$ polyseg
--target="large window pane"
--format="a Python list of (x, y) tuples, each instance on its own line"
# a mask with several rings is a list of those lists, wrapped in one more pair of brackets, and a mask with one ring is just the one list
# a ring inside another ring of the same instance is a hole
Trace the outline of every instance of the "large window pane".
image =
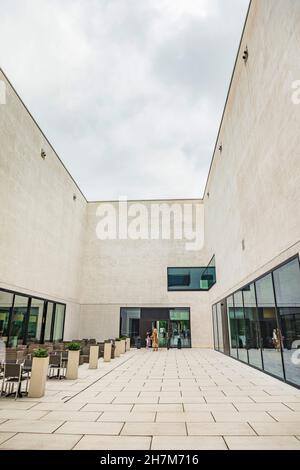
[(237, 358), (237, 332), (235, 316), (233, 300), (233, 296), (229, 296), (226, 301), (227, 307), (227, 312), (229, 331), (230, 339), (229, 337), (230, 345), (230, 355), (233, 357)]
[(262, 368), (261, 342), (259, 325), (257, 313), (255, 291), (254, 284), (251, 284), (243, 289), (244, 309), (246, 329), (246, 347), (248, 351), (249, 361), (250, 364), (261, 369)]
[(62, 341), (63, 337), (64, 318), (65, 316), (65, 306), (61, 304), (56, 304), (55, 313), (55, 318), (53, 336), (53, 341)]
[(214, 348), (217, 350), (219, 350), (218, 337), (217, 320), (217, 316), (216, 305), (214, 305), (213, 308), (213, 326), (214, 344)]
[(237, 334), (238, 358), (244, 362), (248, 362), (248, 359), (246, 345), (246, 327), (244, 313), (243, 302), (242, 291), (240, 291), (236, 293), (235, 292), (234, 296), (235, 316), (237, 328)]
[(27, 335), (27, 342), (40, 342), (41, 338), (42, 325), (44, 306), (44, 300), (32, 298), (31, 303), (30, 309), (28, 326)]
[[(190, 324), (190, 314), (189, 309), (183, 309), (177, 308), (169, 310), (169, 321), (166, 326), (166, 333), (167, 331), (171, 334), (170, 343), (170, 347), (177, 347), (179, 338), (181, 341), (181, 346), (189, 348), (191, 347)], [(158, 323), (158, 328), (160, 328), (161, 320)], [(161, 336), (160, 331), (159, 332), (159, 336)]]
[(277, 322), (274, 293), (273, 288), (272, 275), (269, 274), (256, 282), (256, 287), (258, 311), (262, 341), (263, 354), (264, 370), (283, 379), (283, 372), (281, 350), (281, 339), (282, 337)]
[(207, 290), (207, 286), (205, 284), (202, 288), (201, 283), (201, 277), (206, 268), (202, 267), (196, 268), (168, 268), (168, 290), (203, 290), (201, 289)]
[(9, 318), (12, 306), (13, 300), (13, 294), (2, 291), (0, 291), (0, 338), (6, 343), (8, 339), (8, 334)]
[(298, 363), (293, 359), (297, 359), (298, 353), (297, 349), (300, 347), (300, 278), (299, 261), (296, 259), (274, 271), (274, 281), (276, 298), (280, 319), (283, 343), (283, 354), (286, 379), (287, 380), (300, 386), (300, 369)]
[(218, 332), (219, 350), (222, 352), (224, 352), (223, 332), (222, 317), (221, 305), (219, 302), (217, 305), (217, 316), (218, 328)]
[(134, 344), (135, 338), (139, 336), (140, 327), (141, 309), (139, 308), (121, 308), (121, 335), (123, 335), (131, 338), (133, 344)]
[(26, 318), (28, 307), (28, 298), (20, 295), (16, 295), (15, 297), (10, 330), (9, 339), (9, 347), (15, 347), (19, 344), (22, 344), (24, 340), (25, 330), (25, 326)]
[(46, 321), (44, 337), (44, 341), (51, 341), (51, 332), (53, 313), (54, 303), (50, 302), (47, 303)]

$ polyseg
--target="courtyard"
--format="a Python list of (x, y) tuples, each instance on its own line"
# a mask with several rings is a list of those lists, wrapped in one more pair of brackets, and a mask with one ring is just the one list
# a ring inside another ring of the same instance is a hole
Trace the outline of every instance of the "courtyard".
[(87, 364), (80, 366), (78, 380), (48, 380), (46, 394), (40, 399), (21, 398), (17, 400), (5, 398), (0, 398), (0, 449), (13, 449), (138, 450), (180, 450), (300, 449), (300, 391), (261, 372), (212, 350), (195, 348), (178, 350), (131, 350), (122, 357), (105, 364), (100, 358), (98, 370), (89, 370)]

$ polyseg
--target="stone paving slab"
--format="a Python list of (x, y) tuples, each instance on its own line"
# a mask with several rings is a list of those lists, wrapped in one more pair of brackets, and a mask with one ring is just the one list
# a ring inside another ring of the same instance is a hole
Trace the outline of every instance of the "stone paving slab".
[(89, 370), (87, 363), (80, 367), (78, 379), (73, 381), (48, 379), (45, 398), (37, 399), (22, 398), (17, 400), (0, 397), (0, 449), (155, 449), (159, 450), (174, 449), (300, 449), (300, 392), (295, 388), (212, 350), (183, 349), (179, 350), (161, 350), (157, 353), (145, 350), (133, 350), (107, 364), (100, 358), (98, 370)]
[(67, 435), (45, 434), (41, 435), (39, 434), (25, 433), (27, 434), (18, 433), (13, 437), (0, 445), (0, 450), (69, 450), (73, 449), (82, 436), (80, 435)]

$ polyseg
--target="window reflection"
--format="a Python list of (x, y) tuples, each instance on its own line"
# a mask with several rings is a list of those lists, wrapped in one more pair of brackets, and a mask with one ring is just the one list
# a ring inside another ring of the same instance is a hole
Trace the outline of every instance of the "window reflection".
[(223, 333), (222, 316), (222, 312), (221, 305), (219, 302), (217, 305), (217, 315), (218, 333), (218, 338), (219, 350), (222, 352), (224, 352), (224, 346)]
[(0, 291), (0, 339), (6, 343), (8, 339), (8, 335), (9, 319), (13, 302), (13, 294), (11, 293), (4, 292)]
[(55, 312), (55, 316), (53, 334), (53, 341), (62, 341), (63, 337), (64, 318), (65, 316), (65, 305), (61, 304), (56, 304)]
[(298, 258), (294, 260), (274, 271), (274, 283), (279, 316), (280, 320), (282, 335), (282, 339), (283, 357), (285, 370), (286, 380), (290, 381), (300, 386), (300, 370), (299, 365), (295, 363), (294, 357), (300, 347), (300, 276), (299, 263)]
[(230, 336), (229, 340), (230, 350), (230, 355), (235, 358), (237, 358), (237, 331), (235, 317), (235, 313), (233, 300), (233, 296), (231, 296), (227, 298), (227, 312), (229, 327)]
[(27, 313), (28, 307), (28, 298), (20, 295), (16, 295), (14, 299), (14, 304), (12, 312), (11, 324), (10, 327), (8, 345), (11, 347), (15, 347), (20, 344), (23, 344), (25, 337), (25, 321)]
[(237, 336), (238, 358), (244, 362), (248, 362), (248, 359), (246, 345), (246, 327), (244, 314), (243, 301), (242, 292), (240, 291), (236, 293), (235, 292), (234, 297), (235, 316), (236, 324)]
[(254, 284), (246, 286), (242, 291), (243, 293), (244, 309), (246, 332), (246, 347), (248, 351), (249, 363), (252, 365), (261, 369), (262, 367), (261, 340), (260, 330), (257, 312), (255, 291)]
[(44, 341), (51, 341), (51, 336), (52, 324), (54, 307), (54, 303), (50, 302), (47, 302), (46, 315), (46, 320), (44, 337)]
[(28, 325), (27, 336), (27, 342), (33, 342), (37, 343), (41, 341), (41, 336), (43, 320), (44, 304), (44, 300), (32, 298), (30, 308)]
[(262, 340), (262, 346), (264, 370), (272, 374), (281, 378), (283, 377), (283, 372), (281, 352), (282, 337), (277, 320), (273, 287), (272, 275), (270, 274), (255, 282), (256, 287), (258, 311)]

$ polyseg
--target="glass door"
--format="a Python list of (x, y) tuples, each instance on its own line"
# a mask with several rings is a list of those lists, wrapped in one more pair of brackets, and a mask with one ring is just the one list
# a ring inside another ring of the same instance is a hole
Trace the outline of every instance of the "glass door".
[(159, 338), (159, 347), (167, 347), (168, 331), (169, 329), (168, 322), (169, 324), (168, 320), (160, 320), (158, 321), (157, 322), (157, 326)]

